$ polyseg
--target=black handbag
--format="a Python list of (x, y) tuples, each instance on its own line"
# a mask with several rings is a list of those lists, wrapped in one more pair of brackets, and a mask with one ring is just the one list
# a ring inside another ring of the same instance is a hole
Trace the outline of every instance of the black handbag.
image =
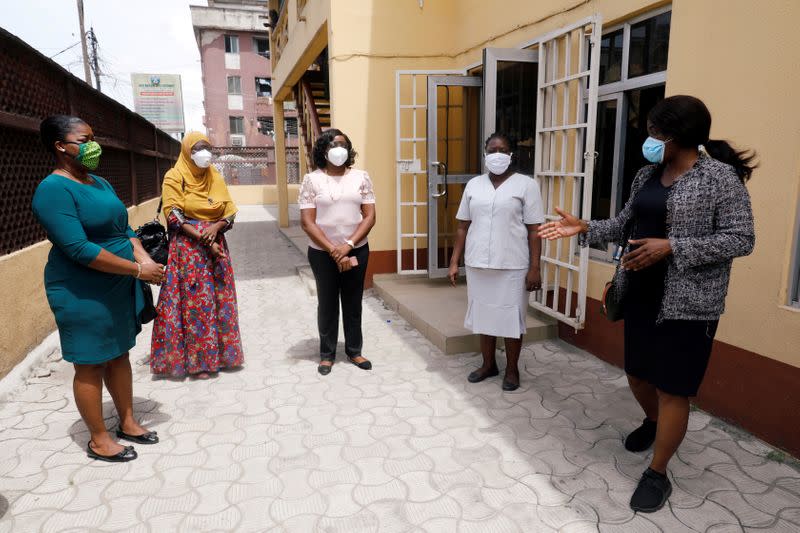
[(621, 259), (632, 234), (632, 220), (629, 221), (623, 231), (622, 238), (618, 244), (613, 259), (617, 263), (614, 275), (610, 281), (606, 283), (602, 297), (602, 303), (601, 314), (605, 315), (609, 321), (615, 322), (624, 318), (624, 310), (625, 292), (623, 288), (625, 283), (618, 280), (618, 276), (622, 276), (626, 275), (625, 271), (621, 268)]
[(154, 320), (158, 314), (155, 305), (151, 287), (147, 283), (137, 280), (144, 296), (144, 307), (140, 313), (139, 317), (142, 324), (146, 324)]
[(612, 280), (606, 283), (602, 298), (602, 304), (601, 313), (606, 316), (608, 320), (615, 322), (621, 320), (624, 316), (624, 294), (619, 294), (619, 290), (615, 283), (616, 276), (623, 274), (618, 266)]
[(137, 228), (135, 232), (145, 250), (155, 262), (163, 265), (167, 265), (169, 248), (169, 242), (168, 233), (166, 229), (158, 220), (162, 204), (160, 200), (155, 219)]

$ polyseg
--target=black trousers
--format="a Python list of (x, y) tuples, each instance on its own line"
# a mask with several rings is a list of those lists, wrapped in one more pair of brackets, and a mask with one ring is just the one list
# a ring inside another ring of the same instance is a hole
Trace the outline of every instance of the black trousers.
[(361, 355), (363, 341), (361, 324), (362, 312), (362, 298), (369, 253), (368, 244), (350, 251), (348, 255), (357, 257), (358, 266), (340, 274), (336, 263), (327, 252), (308, 247), (308, 259), (315, 277), (318, 302), (318, 313), (317, 318), (320, 341), (320, 355), (322, 359), (335, 359), (338, 339), (339, 317), (339, 303), (341, 299), (346, 356), (356, 357)]

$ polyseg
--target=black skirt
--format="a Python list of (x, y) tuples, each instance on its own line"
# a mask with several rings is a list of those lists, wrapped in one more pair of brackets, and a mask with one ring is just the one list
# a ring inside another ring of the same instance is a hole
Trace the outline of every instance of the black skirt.
[(624, 357), (626, 374), (647, 381), (665, 393), (687, 397), (696, 396), (707, 368), (719, 320), (666, 320), (658, 325), (657, 320), (663, 297), (667, 262), (663, 261), (639, 272), (627, 272), (628, 280), (625, 296), (624, 329), (625, 352)]

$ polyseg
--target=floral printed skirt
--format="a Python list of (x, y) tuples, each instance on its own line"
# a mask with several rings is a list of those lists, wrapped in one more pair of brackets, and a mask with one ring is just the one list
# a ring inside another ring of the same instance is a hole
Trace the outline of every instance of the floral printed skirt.
[[(152, 374), (179, 376), (217, 371), (221, 368), (237, 367), (243, 364), (243, 352), (238, 321), (237, 300), (232, 266), (224, 234), (220, 234), (218, 239), (227, 257), (223, 259), (215, 259), (207, 248), (175, 227), (171, 219), (169, 260), (157, 307), (158, 315), (154, 323), (150, 363)], [(201, 232), (213, 222), (186, 220)]]

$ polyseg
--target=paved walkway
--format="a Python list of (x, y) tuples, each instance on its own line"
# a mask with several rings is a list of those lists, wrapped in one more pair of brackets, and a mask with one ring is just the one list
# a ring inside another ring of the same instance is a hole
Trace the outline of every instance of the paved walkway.
[[(501, 393), (499, 378), (472, 386), (465, 377), (478, 363), (476, 355), (444, 356), (373, 296), (365, 300), (366, 354), (375, 362), (375, 370), (367, 373), (349, 364), (338, 364), (325, 379), (316, 373), (315, 303), (294, 271), (302, 256), (279, 235), (274, 219), (262, 209), (245, 208), (232, 235), (247, 367), (206, 382), (152, 380), (146, 366), (135, 365), (135, 408), (145, 424), (159, 431), (163, 443), (152, 447), (139, 446), (140, 460), (118, 465), (89, 461), (84, 451), (88, 437), (72, 401), (70, 365), (54, 362), (52, 376), (34, 379), (0, 407), (0, 532), (69, 531), (167, 532), (172, 531), (413, 532), (680, 531), (800, 531), (800, 474), (760, 442), (700, 412), (692, 412), (689, 435), (670, 467), (675, 489), (668, 507), (653, 515), (634, 515), (627, 501), (649, 456), (625, 451), (620, 440), (641, 418), (620, 371), (561, 342), (538, 343), (524, 348), (522, 388), (514, 393)], [(132, 359), (146, 357), (150, 330), (143, 332)], [(106, 398), (108, 424), (114, 423), (110, 399)]]

